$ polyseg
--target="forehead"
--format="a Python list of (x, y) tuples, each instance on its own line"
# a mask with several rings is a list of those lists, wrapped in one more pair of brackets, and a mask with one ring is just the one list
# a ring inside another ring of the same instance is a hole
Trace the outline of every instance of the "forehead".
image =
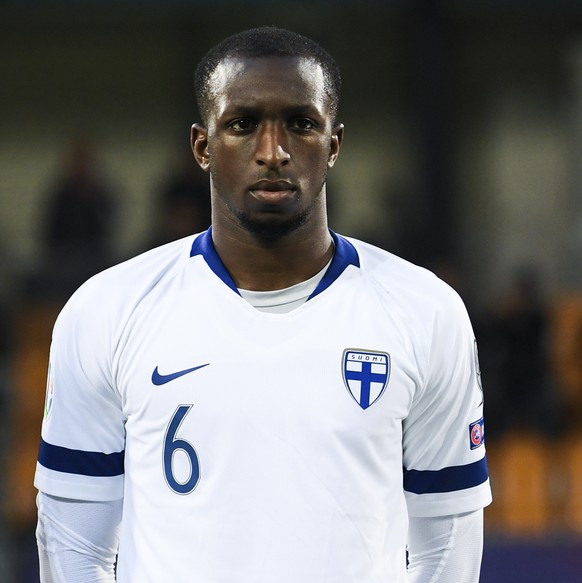
[(253, 107), (262, 104), (276, 105), (284, 102), (287, 106), (314, 107), (323, 112), (328, 101), (325, 75), (320, 65), (314, 61), (306, 58), (292, 57), (276, 57), (242, 58), (229, 58), (220, 62), (209, 79), (209, 93), (215, 106), (215, 113), (219, 116), (226, 108), (234, 106)]

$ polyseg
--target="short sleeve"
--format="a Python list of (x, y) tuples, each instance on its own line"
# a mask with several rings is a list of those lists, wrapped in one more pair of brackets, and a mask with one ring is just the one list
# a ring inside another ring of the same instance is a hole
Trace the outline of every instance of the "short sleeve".
[(54, 496), (95, 501), (115, 500), (123, 497), (125, 422), (120, 397), (114, 387), (112, 370), (113, 322), (114, 316), (108, 313), (107, 304), (100, 299), (92, 280), (73, 295), (59, 316), (54, 328), (50, 356), (44, 416), (35, 480), (35, 486), (41, 491)]
[(416, 394), (408, 416), (403, 423), (403, 446), (404, 488), (410, 516), (422, 517), (441, 516), (472, 511), (491, 503), (491, 496), (484, 440), (483, 395), (476, 342), (466, 309), (458, 295), (443, 284), (442, 296), (436, 300), (437, 304), (431, 324), (432, 328), (424, 384)]

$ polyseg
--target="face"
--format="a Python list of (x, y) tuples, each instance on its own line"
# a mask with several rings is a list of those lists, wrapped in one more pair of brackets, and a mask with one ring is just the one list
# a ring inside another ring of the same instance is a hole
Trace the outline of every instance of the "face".
[(222, 62), (215, 71), (211, 80), (213, 100), (206, 128), (196, 124), (192, 129), (192, 146), (196, 159), (203, 169), (210, 172), (214, 227), (233, 230), (241, 229), (266, 239), (278, 239), (302, 227), (326, 225), (325, 196), (325, 182), (328, 169), (335, 163), (343, 136), (343, 125), (334, 127), (325, 90), (325, 80), (321, 67), (310, 60), (295, 58), (270, 57), (253, 59), (230, 59)]

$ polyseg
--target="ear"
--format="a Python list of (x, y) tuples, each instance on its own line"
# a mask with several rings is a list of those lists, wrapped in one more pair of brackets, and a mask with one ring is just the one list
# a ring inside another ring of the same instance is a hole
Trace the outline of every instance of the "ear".
[(208, 172), (210, 167), (208, 147), (208, 132), (206, 128), (196, 122), (191, 129), (191, 146), (194, 157), (202, 169), (206, 172)]
[(341, 145), (343, 140), (344, 132), (344, 124), (338, 124), (332, 131), (329, 155), (327, 164), (329, 168), (333, 167), (337, 159)]

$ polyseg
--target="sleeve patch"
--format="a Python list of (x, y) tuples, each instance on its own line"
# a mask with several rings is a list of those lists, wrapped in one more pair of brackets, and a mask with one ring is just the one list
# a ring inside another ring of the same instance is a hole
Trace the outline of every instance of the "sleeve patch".
[(470, 449), (473, 450), (479, 447), (484, 444), (484, 417), (474, 422), (469, 425), (469, 441)]

